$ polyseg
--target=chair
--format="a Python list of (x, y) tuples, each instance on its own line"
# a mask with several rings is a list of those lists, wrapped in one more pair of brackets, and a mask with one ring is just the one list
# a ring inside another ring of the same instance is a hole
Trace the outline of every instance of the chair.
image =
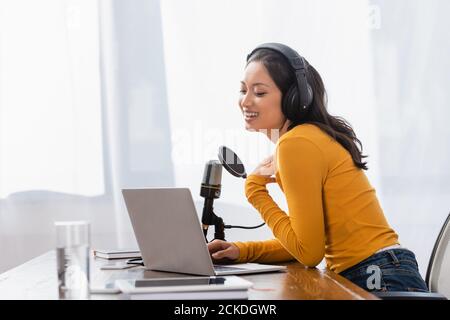
[(450, 214), (449, 214), (442, 228), (436, 241), (430, 258), (425, 281), (430, 291), (429, 293), (409, 292), (374, 292), (373, 294), (384, 300), (447, 300), (446, 297), (450, 297), (450, 248), (449, 244), (450, 238)]

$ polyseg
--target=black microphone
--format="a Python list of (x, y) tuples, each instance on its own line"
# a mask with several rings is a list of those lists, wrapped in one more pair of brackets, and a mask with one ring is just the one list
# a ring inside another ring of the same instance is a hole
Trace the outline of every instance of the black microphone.
[(209, 225), (215, 225), (217, 217), (213, 211), (213, 205), (214, 199), (220, 198), (221, 189), (222, 165), (219, 161), (215, 160), (211, 160), (206, 163), (204, 170), (204, 173), (201, 185), (200, 196), (205, 198), (203, 210), (202, 215), (202, 225), (204, 234), (206, 238)]
[(237, 177), (246, 178), (247, 176), (244, 165), (236, 154), (230, 149), (225, 146), (221, 146), (219, 149), (218, 157), (220, 161), (214, 160), (210, 160), (205, 164), (203, 179), (201, 185), (200, 196), (205, 198), (202, 216), (202, 226), (205, 239), (208, 243), (207, 236), (208, 229), (210, 225), (214, 225), (215, 228), (214, 239), (218, 239), (225, 240), (225, 234), (224, 230), (233, 228), (252, 229), (258, 228), (264, 225), (265, 223), (253, 227), (243, 226), (225, 225), (222, 218), (218, 216), (214, 213), (213, 205), (214, 199), (220, 198), (221, 190), (222, 166), (231, 174)]

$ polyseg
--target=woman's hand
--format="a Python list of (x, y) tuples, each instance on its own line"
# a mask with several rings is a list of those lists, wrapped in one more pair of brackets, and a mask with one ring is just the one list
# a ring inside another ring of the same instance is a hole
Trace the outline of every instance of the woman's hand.
[(275, 167), (274, 157), (275, 156), (271, 155), (258, 165), (255, 169), (251, 174), (253, 175), (257, 175), (270, 177), (274, 175), (275, 173), (276, 165)]
[[(277, 157), (276, 155), (277, 149), (275, 151), (275, 156), (273, 155), (270, 156), (265, 159), (259, 164), (251, 174), (253, 175), (257, 175), (271, 177), (277, 172), (277, 165), (276, 161)], [(289, 127), (292, 123), (289, 119), (285, 119), (283, 126), (280, 128), (277, 141), (282, 135), (286, 133)]]
[(229, 242), (221, 240), (214, 240), (208, 244), (208, 249), (210, 253), (214, 263), (229, 263), (239, 258), (239, 248), (235, 245)]

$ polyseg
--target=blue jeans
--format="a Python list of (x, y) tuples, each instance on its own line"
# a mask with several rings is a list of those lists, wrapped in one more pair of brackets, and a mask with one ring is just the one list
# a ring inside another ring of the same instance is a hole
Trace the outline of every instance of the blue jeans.
[(373, 255), (354, 266), (340, 273), (341, 275), (367, 291), (401, 291), (424, 292), (429, 292), (426, 284), (419, 272), (417, 262), (414, 253), (409, 250), (400, 248), (398, 249), (393, 249), (380, 252)]

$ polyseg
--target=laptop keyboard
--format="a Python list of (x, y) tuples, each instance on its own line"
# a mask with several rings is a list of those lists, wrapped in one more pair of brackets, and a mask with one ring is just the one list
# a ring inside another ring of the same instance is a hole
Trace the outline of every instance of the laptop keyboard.
[(214, 265), (215, 272), (216, 271), (234, 271), (243, 270), (247, 270), (247, 269), (235, 267), (229, 266), (218, 265)]

